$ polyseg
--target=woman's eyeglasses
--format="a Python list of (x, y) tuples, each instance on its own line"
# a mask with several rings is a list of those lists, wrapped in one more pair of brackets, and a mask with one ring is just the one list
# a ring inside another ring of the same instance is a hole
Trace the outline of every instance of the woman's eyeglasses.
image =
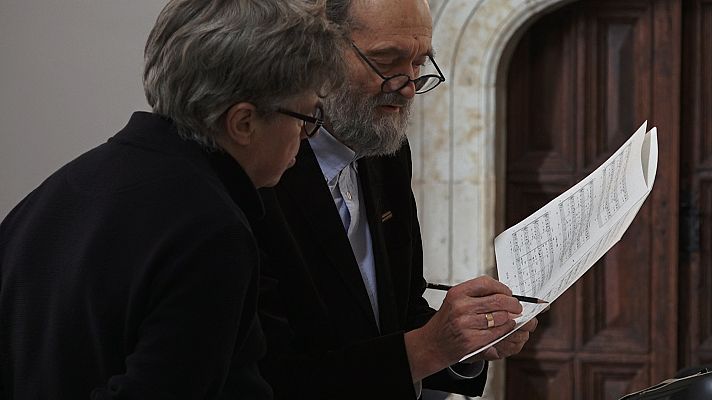
[(314, 113), (314, 115), (310, 116), (299, 113), (282, 108), (277, 109), (277, 112), (286, 115), (299, 119), (303, 121), (303, 125), (302, 125), (307, 137), (311, 137), (315, 135), (318, 130), (323, 126), (324, 122), (324, 115), (322, 107), (317, 107)]

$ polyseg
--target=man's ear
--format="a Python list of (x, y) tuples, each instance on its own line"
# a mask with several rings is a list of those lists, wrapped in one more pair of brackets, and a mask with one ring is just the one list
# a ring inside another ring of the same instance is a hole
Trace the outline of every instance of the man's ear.
[(253, 135), (255, 130), (255, 126), (257, 122), (257, 115), (256, 108), (253, 104), (245, 102), (241, 102), (233, 105), (226, 111), (225, 126), (225, 131), (229, 139), (236, 144), (243, 146), (249, 145), (253, 139)]

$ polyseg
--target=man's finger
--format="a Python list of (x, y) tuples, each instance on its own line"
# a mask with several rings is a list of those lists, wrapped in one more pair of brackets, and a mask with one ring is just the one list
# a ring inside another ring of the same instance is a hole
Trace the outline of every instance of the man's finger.
[(497, 360), (501, 358), (499, 355), (498, 351), (494, 346), (489, 348), (482, 353), (482, 357), (484, 360), (491, 361)]
[(466, 281), (454, 287), (450, 290), (456, 289), (471, 297), (481, 297), (500, 293), (509, 296), (512, 294), (511, 290), (504, 284), (488, 276), (481, 276), (476, 278)]
[(473, 312), (484, 314), (488, 312), (503, 311), (513, 314), (520, 314), (523, 310), (521, 303), (515, 298), (505, 294), (498, 293), (492, 295), (472, 298), (468, 302)]
[(534, 332), (538, 325), (538, 321), (537, 318), (533, 318), (533, 319), (529, 321), (525, 324), (521, 326), (519, 330), (530, 332)]
[(475, 319), (476, 323), (475, 327), (478, 329), (489, 329), (495, 327), (501, 326), (507, 323), (512, 320), (508, 312), (502, 311), (488, 312), (490, 313), (477, 314)]

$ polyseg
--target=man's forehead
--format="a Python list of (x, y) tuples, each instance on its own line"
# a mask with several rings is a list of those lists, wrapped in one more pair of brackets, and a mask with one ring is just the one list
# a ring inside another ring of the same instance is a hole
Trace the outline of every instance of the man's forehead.
[(351, 15), (355, 22), (352, 33), (352, 38), (360, 44), (372, 56), (379, 52), (385, 55), (400, 55), (427, 54), (431, 53), (432, 39), (432, 26), (430, 12), (425, 0), (355, 0), (352, 6)]
[(431, 37), (432, 33), (432, 21), (428, 5), (426, 0), (355, 0), (351, 8), (351, 16), (355, 23), (354, 29), (369, 31), (383, 35), (409, 35)]

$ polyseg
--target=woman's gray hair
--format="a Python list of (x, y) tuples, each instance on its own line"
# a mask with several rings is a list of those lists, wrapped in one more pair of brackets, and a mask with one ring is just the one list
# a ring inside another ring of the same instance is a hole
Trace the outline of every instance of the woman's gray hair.
[(168, 117), (174, 122), (181, 136), (197, 141), (206, 146), (216, 148), (215, 137), (221, 133), (223, 116), (229, 107), (239, 102), (251, 102), (265, 115), (288, 100), (309, 90), (320, 92), (329, 86), (333, 87), (342, 81), (344, 68), (341, 53), (346, 38), (339, 27), (325, 17), (325, 0), (171, 0), (161, 12), (150, 34), (145, 48), (144, 87), (147, 100), (155, 113)]

